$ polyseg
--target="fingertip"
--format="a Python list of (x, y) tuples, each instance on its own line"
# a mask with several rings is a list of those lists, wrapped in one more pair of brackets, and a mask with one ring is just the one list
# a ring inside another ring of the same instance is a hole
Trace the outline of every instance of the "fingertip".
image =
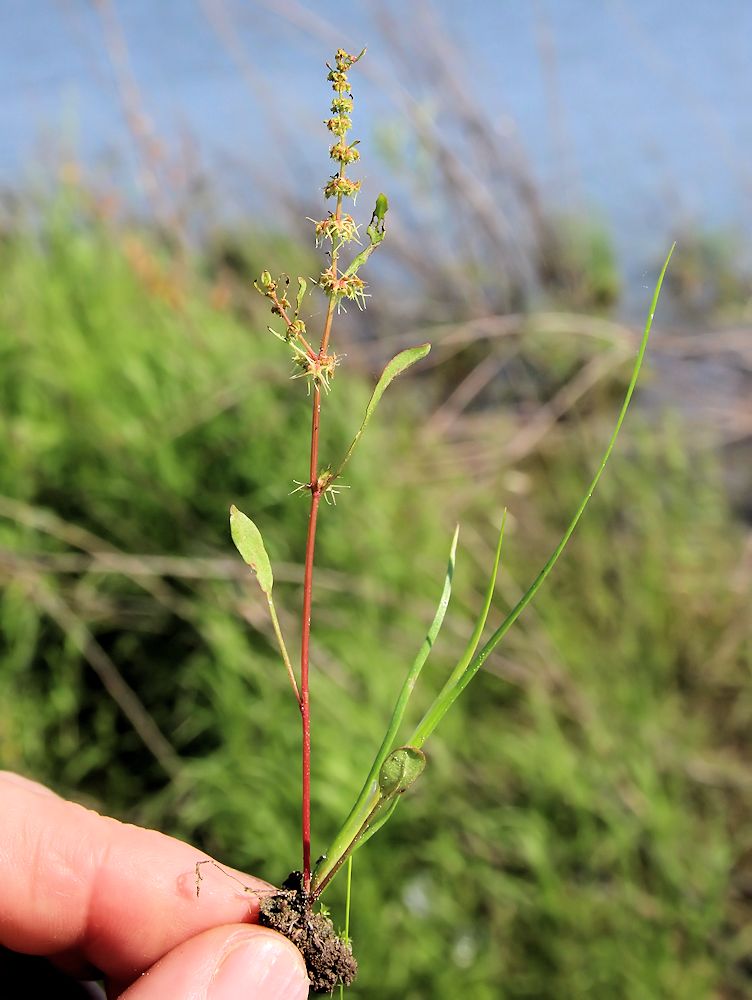
[(40, 783), (11, 771), (0, 770), (0, 781), (8, 786), (13, 786), (19, 789), (42, 796), (46, 796), (55, 798), (59, 798), (55, 792)]
[(308, 996), (309, 982), (304, 962), (300, 953), (288, 940), (276, 932), (259, 927), (254, 933), (245, 935), (245, 939), (232, 945), (222, 957), (218, 965), (207, 995), (207, 1000), (236, 1000), (237, 996), (251, 995), (256, 1000), (298, 1000)]
[(173, 1000), (200, 998), (204, 1000), (234, 1000), (241, 995), (257, 1000), (303, 1000), (308, 997), (309, 982), (304, 962), (298, 950), (285, 938), (270, 929), (249, 925), (231, 925), (211, 929), (188, 940), (168, 953), (146, 972), (121, 996), (121, 1000), (161, 1000), (167, 995)]

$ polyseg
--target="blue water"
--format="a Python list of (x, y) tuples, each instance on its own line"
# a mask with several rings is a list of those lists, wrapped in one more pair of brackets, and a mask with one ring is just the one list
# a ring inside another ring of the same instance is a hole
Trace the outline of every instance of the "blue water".
[[(520, 142), (543, 189), (569, 210), (595, 209), (614, 229), (626, 270), (636, 276), (684, 225), (747, 228), (752, 218), (752, 129), (748, 98), (752, 90), (752, 4), (747, 0), (536, 0), (474, 0), (472, 5), (436, 0), (430, 5), (457, 48), (453, 58), (467, 90), (483, 102), (489, 120)], [(348, 46), (368, 41), (372, 72), (359, 75), (358, 133), (366, 143), (394, 121), (397, 113), (376, 77), (386, 75), (395, 86), (411, 88), (411, 77), (378, 26), (380, 8), (398, 14), (410, 50), (418, 58), (427, 3), (358, 3), (285, 0), (115, 0), (114, 5), (126, 39), (134, 78), (155, 131), (169, 149), (189, 148), (189, 158), (212, 178), (222, 211), (264, 211), (265, 191), (327, 172), (321, 126), (325, 96), (321, 76), (322, 57), (342, 38)], [(100, 178), (128, 191), (138, 187), (132, 140), (125, 123), (98, 16), (90, 0), (2, 0), (0, 14), (0, 179), (6, 186), (50, 175), (62, 155), (81, 159)], [(431, 93), (415, 94), (431, 110)]]

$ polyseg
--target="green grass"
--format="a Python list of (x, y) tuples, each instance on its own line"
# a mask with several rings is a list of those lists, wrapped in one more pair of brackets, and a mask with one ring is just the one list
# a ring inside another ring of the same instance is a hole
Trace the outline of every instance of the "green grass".
[[(6, 234), (0, 252), (0, 758), (3, 766), (24, 771), (108, 812), (183, 836), (225, 861), (279, 881), (298, 863), (298, 717), (258, 587), (247, 585), (229, 539), (226, 512), (233, 501), (257, 521), (275, 566), (275, 599), (293, 648), (297, 625), (283, 610), (298, 605), (305, 505), (279, 485), (306, 474), (308, 402), (291, 390), (263, 317), (244, 321), (212, 304), (211, 290), (190, 267), (182, 276), (146, 236), (127, 238), (98, 224), (82, 206), (62, 201), (42, 224)], [(619, 450), (567, 553), (539, 596), (426, 745), (429, 769), (388, 825), (357, 855), (350, 929), (362, 970), (352, 998), (671, 998), (743, 997), (744, 907), (734, 879), (752, 828), (744, 752), (752, 719), (748, 596), (734, 578), (740, 533), (726, 507), (717, 468), (689, 455), (680, 429), (631, 414)], [(614, 421), (614, 397), (556, 428), (518, 470), (502, 469), (479, 489), (461, 478), (440, 488), (427, 482), (439, 451), (410, 455), (427, 385), (403, 377), (347, 468), (348, 493), (322, 517), (314, 634), (314, 853), (331, 839), (368, 770), (403, 676), (431, 619), (454, 521), (461, 517), (463, 534), (447, 625), (422, 679), (436, 692), (470, 633), (492, 559), (501, 507), (511, 504), (499, 601), (511, 607), (529, 584), (571, 516)], [(177, 755), (178, 763), (156, 761), (81, 652), (84, 626), (128, 682)], [(328, 400), (321, 459), (341, 455), (356, 430), (372, 388), (351, 375)], [(180, 559), (160, 575), (106, 572), (69, 559), (108, 547), (124, 554)], [(531, 487), (523, 497), (508, 494), (509, 471), (525, 474)], [(337, 915), (344, 897), (344, 879), (326, 897)], [(211, 576), (196, 559), (225, 559)], [(73, 525), (102, 539), (73, 537)]]

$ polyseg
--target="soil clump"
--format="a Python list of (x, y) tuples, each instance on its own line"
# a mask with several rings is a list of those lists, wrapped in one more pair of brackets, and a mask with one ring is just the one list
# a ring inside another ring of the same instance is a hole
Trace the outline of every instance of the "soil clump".
[(354, 980), (357, 973), (357, 963), (353, 955), (350, 943), (338, 936), (331, 920), (324, 912), (314, 913), (309, 900), (302, 888), (302, 878), (299, 872), (293, 872), (284, 883), (281, 891), (261, 900), (259, 922), (280, 932), (300, 950), (304, 958), (314, 994), (331, 993), (337, 985), (349, 986)]

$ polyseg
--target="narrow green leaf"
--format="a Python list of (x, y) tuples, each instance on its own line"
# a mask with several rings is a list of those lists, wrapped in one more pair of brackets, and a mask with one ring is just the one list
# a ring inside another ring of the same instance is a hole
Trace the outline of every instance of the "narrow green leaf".
[(360, 427), (337, 471), (336, 476), (340, 475), (350, 458), (385, 391), (394, 379), (408, 368), (426, 356), (430, 352), (431, 346), (428, 342), (421, 345), (403, 350), (392, 359), (385, 367), (377, 383), (367, 407)]
[(424, 665), (434, 645), (444, 620), (451, 595), (459, 532), (459, 525), (457, 525), (452, 540), (442, 592), (434, 617), (418, 652), (403, 682), (386, 732), (373, 763), (361, 795), (374, 788), (379, 771), (396, 739), (411, 696)]
[(233, 504), (230, 509), (230, 526), (232, 538), (242, 558), (256, 574), (258, 582), (263, 592), (268, 595), (272, 592), (273, 576), (271, 564), (263, 542), (261, 534), (255, 523)]
[(417, 745), (421, 745), (425, 738), (422, 734), (425, 730), (432, 731), (436, 723), (444, 714), (443, 704), (469, 665), (481, 639), (493, 599), (500, 562), (507, 513), (505, 508), (502, 518), (494, 561), (486, 592), (483, 606), (479, 615), (472, 635), (460, 659), (449, 677), (420, 722), (410, 742), (415, 743), (416, 738), (420, 741)]
[(580, 504), (557, 546), (529, 588), (450, 689), (442, 692), (443, 697), (437, 698), (431, 713), (426, 715), (419, 725), (410, 742), (417, 747), (421, 747), (441, 719), (472, 679), (488, 657), (533, 598), (557, 562), (584, 512), (595, 490), (613, 450), (635, 389), (645, 354), (662, 285), (675, 245), (673, 244), (665, 260), (655, 287), (642, 338), (629, 383), (615, 426), (598, 468)]
[[(379, 787), (379, 774), (395, 741), (410, 698), (419, 676), (437, 637), (445, 617), (451, 594), (459, 530), (457, 525), (453, 537), (442, 592), (434, 617), (416, 657), (402, 684), (387, 730), (365, 781), (354, 805), (326, 853), (324, 861), (314, 873), (312, 887), (314, 894), (320, 893), (355, 847), (375, 832), (374, 811), (380, 807), (382, 798)], [(369, 832), (361, 842), (366, 826)], [(378, 825), (386, 821), (385, 817)]]
[(365, 263), (378, 246), (382, 243), (386, 235), (383, 221), (379, 227), (379, 224), (374, 222), (372, 217), (372, 222), (368, 226), (366, 231), (369, 239), (368, 245), (360, 252), (356, 255), (343, 273), (345, 277), (356, 275), (359, 270)]
[(392, 816), (400, 801), (400, 796), (396, 795), (384, 802), (379, 804), (379, 808), (373, 812), (374, 814), (363, 831), (358, 837), (353, 847), (353, 852), (366, 844), (368, 840), (382, 828), (389, 820)]
[[(351, 940), (350, 937), (350, 922), (352, 889), (352, 876), (353, 860), (352, 855), (348, 858), (347, 867), (346, 890), (345, 913), (345, 923), (343, 935), (344, 941), (349, 944)], [(340, 1000), (344, 1000), (344, 985), (340, 983)]]

